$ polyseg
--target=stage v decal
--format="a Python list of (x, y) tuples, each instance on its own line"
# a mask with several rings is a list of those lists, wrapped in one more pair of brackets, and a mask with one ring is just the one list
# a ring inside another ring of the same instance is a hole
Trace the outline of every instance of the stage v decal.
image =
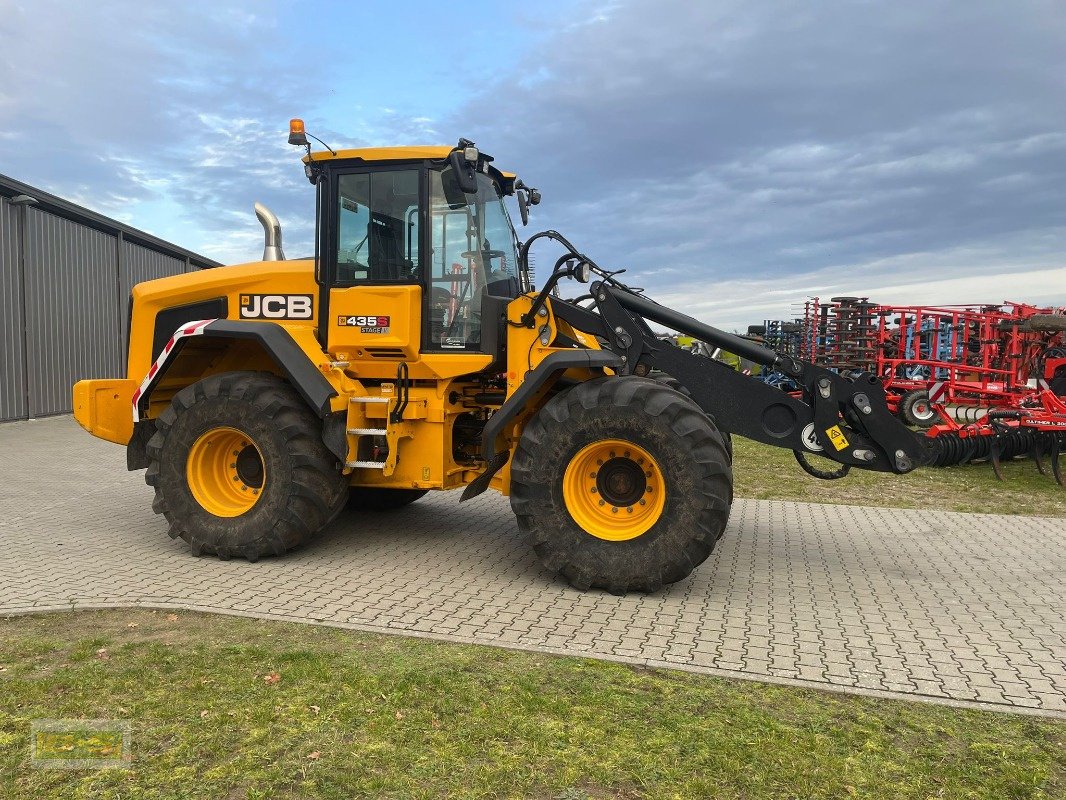
[(363, 334), (385, 334), (389, 333), (391, 320), (389, 316), (371, 315), (342, 315), (338, 317), (338, 326), (345, 327), (358, 327)]

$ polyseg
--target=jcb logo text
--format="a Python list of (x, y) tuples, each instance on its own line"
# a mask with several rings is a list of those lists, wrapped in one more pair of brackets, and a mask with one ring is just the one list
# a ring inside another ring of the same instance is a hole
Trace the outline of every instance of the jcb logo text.
[(306, 295), (241, 294), (240, 299), (240, 319), (311, 319), (313, 315), (313, 295)]

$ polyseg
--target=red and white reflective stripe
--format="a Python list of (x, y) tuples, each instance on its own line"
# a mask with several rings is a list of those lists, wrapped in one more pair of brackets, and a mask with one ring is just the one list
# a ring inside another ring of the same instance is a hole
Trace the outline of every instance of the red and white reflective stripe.
[(179, 327), (168, 341), (132, 398), (133, 422), (140, 422), (139, 405), (139, 400), (149, 387), (155, 377), (163, 366), (173, 350), (176, 342), (180, 339), (192, 336), (201, 335), (207, 325), (217, 320), (211, 319), (189, 322)]
[(947, 382), (942, 381), (938, 382), (934, 382), (928, 391), (930, 403), (941, 403), (946, 399), (947, 387)]

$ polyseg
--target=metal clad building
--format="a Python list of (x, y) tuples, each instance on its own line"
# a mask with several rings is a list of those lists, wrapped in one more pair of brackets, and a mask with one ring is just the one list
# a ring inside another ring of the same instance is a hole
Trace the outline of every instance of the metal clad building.
[(6, 198), (0, 198), (0, 420), (14, 419), (26, 417), (26, 402), (25, 393), (22, 389), (25, 383), (25, 351), (22, 283), (21, 278), (19, 228), (16, 218), (19, 213)]
[(128, 296), (133, 285), (146, 280), (214, 266), (218, 263), (14, 180), (0, 175), (0, 421), (70, 412), (72, 386), (79, 379), (125, 375)]

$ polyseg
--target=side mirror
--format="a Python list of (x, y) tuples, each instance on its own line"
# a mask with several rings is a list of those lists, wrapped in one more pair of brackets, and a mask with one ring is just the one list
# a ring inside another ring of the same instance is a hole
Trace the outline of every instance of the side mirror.
[(523, 226), (527, 226), (529, 218), (529, 209), (525, 193), (525, 192), (519, 189), (516, 193), (521, 218)]
[(464, 194), (476, 194), (478, 190), (476, 175), (476, 162), (472, 163), (465, 159), (464, 150), (456, 149), (451, 152), (448, 157), (449, 162), (454, 171), (458, 185)]

